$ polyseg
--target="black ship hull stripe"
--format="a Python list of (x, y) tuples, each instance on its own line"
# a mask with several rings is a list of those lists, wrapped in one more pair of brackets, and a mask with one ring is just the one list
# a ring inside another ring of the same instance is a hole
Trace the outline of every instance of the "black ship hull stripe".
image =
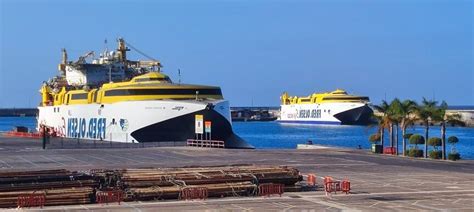
[(213, 109), (205, 109), (196, 112), (187, 114), (160, 122), (138, 129), (131, 133), (131, 136), (139, 142), (159, 142), (182, 141), (195, 138), (195, 115), (204, 115), (204, 121), (212, 121), (211, 134), (211, 140), (216, 140), (225, 141), (225, 148), (254, 148), (241, 138), (234, 134), (230, 122), (224, 117)]
[(373, 115), (373, 111), (369, 106), (365, 105), (365, 106), (360, 107), (345, 111), (334, 115), (334, 117), (341, 121), (342, 126), (343, 125), (365, 125), (369, 124), (371, 116), (372, 113)]

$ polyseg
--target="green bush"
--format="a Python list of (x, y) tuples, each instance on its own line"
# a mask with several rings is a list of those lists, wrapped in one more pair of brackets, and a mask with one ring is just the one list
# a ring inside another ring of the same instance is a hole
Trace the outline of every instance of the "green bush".
[(450, 136), (448, 139), (448, 143), (453, 144), (454, 144), (458, 143), (459, 139), (455, 136)]
[[(456, 151), (455, 144), (459, 142), (459, 139), (455, 136), (450, 136), (447, 141), (452, 145), (451, 150), (451, 154), (455, 155), (457, 153)], [(453, 157), (455, 157), (454, 155)]]
[(369, 136), (369, 141), (375, 143), (379, 142), (381, 137), (380, 134), (376, 133), (377, 134), (373, 134)]
[(428, 145), (432, 146), (436, 151), (438, 149), (436, 148), (442, 145), (442, 140), (440, 138), (436, 137), (431, 137), (433, 138), (429, 138), (428, 143)]
[(425, 142), (425, 141), (424, 137), (418, 134), (417, 134), (410, 136), (409, 141), (410, 144), (414, 144), (415, 145), (415, 149), (416, 148), (418, 144), (424, 144)]
[(431, 151), (429, 153), (429, 157), (433, 159), (441, 159), (442, 157), (442, 151), (436, 150)]
[(414, 149), (410, 149), (409, 151), (408, 149), (408, 156), (411, 157), (423, 157), (423, 150)]
[(448, 159), (450, 160), (457, 161), (455, 160), (460, 160), (461, 158), (459, 153), (449, 153), (448, 155)]
[(410, 133), (406, 133), (404, 136), (405, 139), (408, 139), (414, 134)]

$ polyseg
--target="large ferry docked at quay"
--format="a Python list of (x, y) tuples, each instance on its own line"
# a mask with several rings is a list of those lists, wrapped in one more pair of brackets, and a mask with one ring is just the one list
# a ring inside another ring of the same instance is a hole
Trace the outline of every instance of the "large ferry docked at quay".
[(277, 121), (284, 123), (317, 124), (353, 125), (364, 125), (369, 123), (373, 111), (369, 105), (369, 97), (349, 95), (346, 91), (339, 89), (335, 90), (335, 91), (323, 93), (314, 93), (305, 97), (289, 96), (286, 92), (281, 96), (280, 117)]
[(132, 46), (119, 37), (117, 51), (112, 51), (105, 50), (98, 58), (92, 58), (91, 62), (86, 61), (90, 57), (94, 57), (94, 52), (90, 52), (82, 56), (76, 61), (68, 61), (66, 49), (62, 49), (62, 60), (58, 67), (61, 74), (44, 83), (40, 91), (42, 97), (38, 117), (38, 129), (45, 127), (61, 137), (121, 142), (158, 142), (185, 141), (196, 137), (197, 127), (197, 116), (201, 123), (212, 124), (212, 134), (202, 138), (223, 141), (226, 148), (254, 148), (232, 132), (229, 102), (223, 98), (220, 87), (210, 86), (173, 83), (170, 78), (161, 71), (162, 65), (158, 60), (135, 61), (127, 59), (127, 53), (130, 49), (125, 45)]

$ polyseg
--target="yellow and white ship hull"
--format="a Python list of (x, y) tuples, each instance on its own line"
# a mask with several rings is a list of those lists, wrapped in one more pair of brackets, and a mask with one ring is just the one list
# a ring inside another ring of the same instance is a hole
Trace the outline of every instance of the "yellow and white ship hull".
[(370, 117), (373, 112), (367, 103), (357, 102), (329, 102), (318, 104), (317, 103), (311, 104), (293, 104), (281, 105), (279, 122), (284, 123), (314, 124), (323, 124), (346, 125), (364, 125), (369, 123)]
[(220, 140), (225, 141), (226, 148), (253, 148), (232, 132), (229, 104), (226, 100), (205, 101), (185, 100), (150, 100), (148, 101), (125, 101), (107, 104), (89, 104), (46, 106), (39, 106), (38, 128), (42, 125), (52, 128), (62, 137), (96, 140), (101, 141), (130, 142), (160, 142), (183, 141), (187, 139), (195, 138), (195, 115), (203, 115), (205, 121), (211, 121), (212, 125), (212, 140)]

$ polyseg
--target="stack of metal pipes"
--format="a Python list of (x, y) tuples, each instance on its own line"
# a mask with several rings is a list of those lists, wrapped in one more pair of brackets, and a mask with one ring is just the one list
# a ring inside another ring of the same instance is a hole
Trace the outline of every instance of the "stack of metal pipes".
[(30, 171), (0, 172), (0, 208), (16, 207), (20, 200), (38, 196), (45, 199), (40, 206), (95, 203), (96, 191), (116, 191), (123, 192), (126, 201), (170, 199), (189, 199), (181, 196), (190, 190), (205, 191), (205, 197), (246, 196), (252, 196), (257, 194), (258, 186), (264, 183), (284, 184), (290, 188), (303, 179), (298, 170), (292, 167), (280, 166), (235, 165), (235, 166), (170, 168), (150, 168), (103, 170), (90, 170), (86, 172), (73, 172), (63, 169)]
[(246, 165), (242, 166), (199, 167), (181, 168), (152, 168), (130, 169), (116, 170), (112, 173), (110, 170), (95, 174), (105, 177), (105, 182), (116, 182), (116, 187), (125, 191), (127, 200), (176, 199), (180, 199), (180, 191), (185, 188), (207, 188), (209, 197), (238, 196), (247, 196), (256, 194), (258, 185), (264, 183), (269, 183), (284, 184), (287, 186), (293, 186), (303, 179), (296, 168), (281, 166), (261, 166)]
[(17, 201), (20, 196), (27, 196), (32, 194), (41, 195), (45, 198), (44, 205), (57, 205), (80, 204), (91, 203), (93, 199), (94, 189), (98, 186), (98, 182), (91, 176), (83, 173), (73, 172), (63, 169), (56, 170), (23, 171), (11, 172), (0, 172), (0, 207), (17, 207)]

